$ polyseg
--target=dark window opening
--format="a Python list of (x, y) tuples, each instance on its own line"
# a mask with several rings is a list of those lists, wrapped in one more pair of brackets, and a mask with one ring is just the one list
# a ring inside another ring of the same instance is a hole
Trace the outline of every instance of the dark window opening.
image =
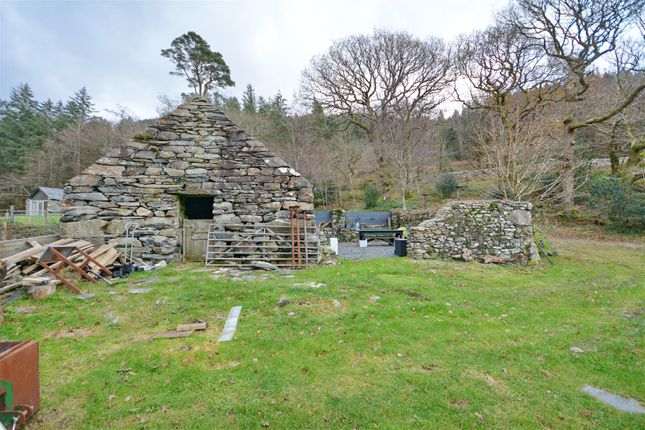
[(214, 198), (213, 196), (180, 196), (180, 202), (182, 213), (186, 219), (213, 219), (213, 213), (212, 215)]

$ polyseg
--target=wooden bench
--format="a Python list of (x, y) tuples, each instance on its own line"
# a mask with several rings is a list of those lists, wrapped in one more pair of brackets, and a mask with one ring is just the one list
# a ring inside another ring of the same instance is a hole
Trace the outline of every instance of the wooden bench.
[(393, 244), (394, 239), (403, 237), (404, 229), (373, 229), (359, 229), (358, 232), (359, 236), (359, 240), (366, 240), (370, 235), (372, 239), (377, 239), (384, 240), (391, 244)]

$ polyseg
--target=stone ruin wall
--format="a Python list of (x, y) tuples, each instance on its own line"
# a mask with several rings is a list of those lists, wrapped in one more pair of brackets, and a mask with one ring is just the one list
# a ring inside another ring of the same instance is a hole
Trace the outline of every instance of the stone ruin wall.
[(534, 240), (531, 219), (532, 204), (525, 202), (501, 201), (457, 201), (449, 204), (441, 209), (430, 219), (411, 229), (408, 242), (408, 256), (419, 259), (442, 257), (461, 259), (470, 261), (488, 256), (498, 257), (504, 260), (523, 262), (540, 260)]
[[(129, 221), (137, 221), (140, 226), (136, 236), (135, 252), (146, 260), (175, 260), (180, 257), (181, 217), (178, 195), (206, 195), (214, 197), (213, 221), (220, 224), (288, 223), (290, 206), (298, 205), (304, 211), (313, 211), (313, 195), (310, 183), (261, 143), (248, 135), (203, 98), (194, 98), (189, 102), (180, 106), (148, 129), (147, 133), (124, 144), (69, 181), (65, 188), (65, 198), (74, 202), (74, 207), (67, 210), (61, 219), (61, 234), (67, 237), (82, 238), (123, 246), (125, 225)], [(307, 217), (313, 228), (313, 214)]]
[(405, 210), (398, 208), (392, 210), (392, 225), (398, 228), (405, 227), (410, 229), (431, 218), (437, 211), (437, 209), (431, 209)]

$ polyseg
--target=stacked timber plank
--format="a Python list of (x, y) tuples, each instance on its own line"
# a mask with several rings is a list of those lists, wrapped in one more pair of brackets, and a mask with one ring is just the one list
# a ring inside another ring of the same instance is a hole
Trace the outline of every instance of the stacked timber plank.
[[(105, 267), (110, 268), (122, 263), (120, 252), (111, 245), (95, 245), (87, 241), (66, 238), (55, 241), (46, 245), (41, 245), (37, 242), (28, 241), (31, 248), (0, 259), (0, 303), (5, 295), (9, 295), (12, 291), (22, 287), (28, 290), (36, 286), (54, 286), (60, 282), (52, 277), (49, 272), (37, 263), (38, 260), (50, 245), (62, 245), (75, 246), (89, 255)], [(77, 252), (68, 257), (73, 263), (80, 264), (84, 259), (83, 255)], [(90, 272), (98, 273), (95, 263), (89, 263)], [(63, 262), (50, 265), (54, 269)]]

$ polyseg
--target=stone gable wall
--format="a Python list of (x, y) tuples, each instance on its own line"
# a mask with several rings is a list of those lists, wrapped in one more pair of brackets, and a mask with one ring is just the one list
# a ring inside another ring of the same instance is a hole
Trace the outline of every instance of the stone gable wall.
[(61, 235), (79, 238), (88, 238), (95, 241), (122, 244), (125, 225), (127, 221), (137, 221), (140, 225), (135, 246), (142, 257), (149, 260), (173, 260), (180, 256), (181, 218), (178, 195), (206, 195), (214, 197), (213, 221), (223, 224), (288, 223), (289, 207), (296, 205), (307, 212), (313, 210), (313, 195), (310, 183), (262, 144), (241, 130), (205, 99), (196, 97), (158, 121), (145, 134), (128, 142), (100, 159), (81, 174), (71, 179), (65, 187), (65, 198), (73, 202), (75, 206), (65, 211), (61, 221)]
[(469, 261), (473, 259), (482, 259), (488, 255), (511, 261), (540, 260), (533, 237), (533, 231), (531, 223), (532, 203), (507, 201), (456, 201), (442, 208), (430, 219), (411, 229), (408, 244), (408, 254), (416, 259), (439, 257), (462, 259)]

